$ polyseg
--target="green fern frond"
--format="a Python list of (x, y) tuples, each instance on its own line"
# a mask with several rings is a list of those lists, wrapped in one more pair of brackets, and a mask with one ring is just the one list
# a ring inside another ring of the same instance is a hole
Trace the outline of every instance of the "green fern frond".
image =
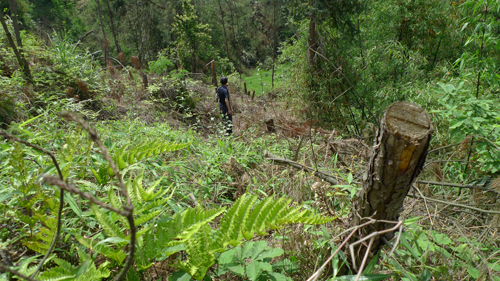
[(194, 279), (199, 280), (203, 279), (207, 271), (215, 262), (215, 257), (213, 253), (209, 251), (208, 245), (210, 245), (213, 241), (211, 233), (211, 228), (205, 224), (199, 230), (194, 238), (186, 241), (186, 252), (189, 256), (188, 262), (179, 262), (179, 267), (191, 275)]
[(134, 178), (133, 180), (131, 176), (125, 183), (125, 184), (127, 191), (128, 194), (132, 202), (139, 202), (139, 198), (136, 195), (136, 191), (134, 185)]
[[(253, 209), (253, 210), (249, 215), (246, 221), (245, 225), (242, 226), (242, 233), (245, 237), (246, 240), (249, 240), (253, 238), (256, 227), (257, 222), (259, 221), (259, 215), (260, 215), (264, 214), (263, 210), (266, 210), (272, 208), (272, 207), (274, 196), (271, 196), (257, 203)], [(260, 218), (261, 221), (263, 219), (261, 218)]]
[(110, 187), (108, 191), (108, 198), (110, 205), (117, 209), (121, 209), (122, 205), (122, 204), (120, 201), (120, 200), (116, 194), (116, 192), (114, 188), (112, 187)]
[(143, 199), (146, 201), (150, 201), (156, 198), (160, 198), (165, 194), (166, 194), (171, 187), (172, 185), (168, 188), (164, 190), (159, 190), (155, 195), (154, 191), (155, 189), (160, 183), (163, 179), (163, 177), (161, 177), (161, 178), (151, 184), (150, 187), (146, 190), (144, 190), (145, 192), (146, 197)]
[(137, 202), (140, 204), (144, 203), (145, 201), (143, 198), (142, 194), (144, 191), (144, 189), (142, 184), (143, 180), (143, 175), (144, 171), (141, 172), (143, 173), (141, 173), (134, 178), (133, 183), (133, 192)]
[(37, 233), (33, 237), (31, 241), (27, 241), (23, 243), (25, 246), (34, 251), (43, 254), (45, 254), (49, 248), (55, 235), (56, 229), (57, 220), (53, 217), (49, 217), (38, 214), (34, 216), (45, 223), (45, 227), (41, 227)]
[(150, 220), (160, 214), (163, 210), (157, 210), (147, 214), (141, 214), (137, 219), (136, 217), (135, 222), (136, 226), (137, 226)]
[[(113, 159), (117, 165), (120, 170), (122, 170), (128, 166), (148, 158), (154, 155), (179, 150), (188, 147), (192, 143), (165, 143), (160, 140), (152, 140), (139, 145), (132, 147), (125, 146), (117, 150), (114, 154)], [(107, 167), (109, 169), (109, 163)]]
[[(175, 242), (168, 245), (173, 246), (188, 240), (202, 227), (214, 219), (225, 211), (225, 207), (222, 208), (214, 209), (205, 211), (201, 208), (189, 209), (184, 212), (180, 215), (186, 218), (182, 220), (181, 228), (178, 227), (177, 229), (180, 233), (174, 238)], [(196, 211), (194, 212), (188, 211), (190, 210)]]
[(239, 227), (244, 224), (253, 205), (257, 199), (257, 195), (249, 195), (245, 194), (239, 198), (228, 211), (221, 221), (219, 228), (220, 233), (223, 233), (222, 239), (222, 243), (224, 247), (231, 243), (234, 247), (242, 237), (242, 233)]
[(123, 233), (113, 220), (111, 220), (109, 216), (101, 211), (95, 204), (92, 204), (91, 207), (92, 211), (94, 214), (97, 220), (100, 224), (101, 226), (109, 237), (118, 237), (125, 238), (125, 236)]
[(85, 251), (80, 248), (82, 247), (76, 247), (77, 249), (77, 251), (80, 263), (84, 263), (85, 261), (90, 260), (90, 255), (85, 252)]
[(42, 281), (59, 281), (64, 280), (87, 281), (100, 280), (103, 278), (109, 277), (110, 271), (104, 267), (96, 269), (94, 262), (90, 260), (90, 256), (78, 249), (78, 253), (83, 256), (80, 257), (81, 264), (76, 267), (64, 260), (57, 258), (52, 259), (58, 266), (49, 269), (40, 274), (39, 279)]
[(74, 183), (79, 184), (81, 184), (87, 187), (91, 190), (100, 190), (101, 188), (99, 186), (92, 182), (85, 180), (78, 180), (74, 181)]
[[(19, 269), (17, 270), (21, 273), (29, 276), (33, 274), (37, 267), (37, 265), (29, 266), (34, 260), (41, 256), (42, 255), (36, 255), (25, 259), (21, 261), (21, 265)], [(50, 258), (45, 262), (46, 264)]]
[[(179, 263), (180, 268), (192, 275), (193, 278), (200, 280), (205, 276), (206, 272), (213, 264), (213, 257), (215, 252), (224, 252), (229, 244), (236, 246), (243, 243), (243, 237), (247, 240), (252, 239), (256, 233), (259, 235), (265, 235), (267, 231), (280, 228), (287, 224), (294, 223), (320, 224), (331, 221), (336, 218), (325, 217), (313, 214), (309, 210), (301, 211), (301, 207), (290, 205), (291, 200), (284, 197), (277, 198), (271, 196), (256, 203), (257, 199), (256, 195), (243, 194), (226, 213), (219, 224), (219, 228), (214, 237), (208, 224), (200, 226), (198, 231), (186, 238), (184, 244), (188, 259)], [(195, 209), (188, 209), (182, 214), (185, 214), (185, 222), (191, 220)], [(175, 219), (171, 223), (178, 223)]]
[(57, 272), (53, 270), (49, 270), (44, 272), (40, 275), (39, 280), (44, 281), (55, 281), (70, 280), (74, 280), (76, 276), (77, 275), (70, 275), (63, 273)]
[(121, 250), (120, 249), (116, 250), (112, 248), (107, 244), (99, 244), (98, 246), (99, 241), (95, 241), (91, 240), (93, 242), (91, 243), (86, 239), (80, 235), (75, 233), (73, 234), (76, 240), (82, 245), (91, 250), (95, 251), (100, 254), (121, 264), (126, 257), (126, 254)]

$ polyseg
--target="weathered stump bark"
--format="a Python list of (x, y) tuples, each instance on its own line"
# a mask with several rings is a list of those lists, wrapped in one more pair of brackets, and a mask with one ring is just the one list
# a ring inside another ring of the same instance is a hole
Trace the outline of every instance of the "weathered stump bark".
[[(356, 200), (353, 205), (350, 217), (350, 226), (357, 226), (366, 221), (361, 220), (365, 217), (370, 217), (377, 220), (397, 221), (403, 205), (404, 200), (412, 184), (422, 169), (427, 153), (433, 129), (429, 115), (420, 106), (407, 102), (398, 102), (391, 105), (386, 111), (380, 125), (375, 144), (372, 150), (368, 168), (363, 177), (363, 188), (358, 192)], [(394, 224), (378, 222), (361, 229), (348, 241), (352, 243), (371, 233), (391, 228)], [(366, 246), (356, 249), (356, 263), (358, 268), (366, 251)], [(370, 252), (373, 256), (381, 247), (381, 237), (376, 237)], [(389, 240), (394, 233), (388, 233), (384, 236)]]

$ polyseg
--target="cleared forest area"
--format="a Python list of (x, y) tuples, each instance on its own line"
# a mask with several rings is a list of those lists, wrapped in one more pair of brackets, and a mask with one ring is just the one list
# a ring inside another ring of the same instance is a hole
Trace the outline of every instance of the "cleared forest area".
[[(271, 0), (267, 1), (177, 0), (9, 0), (0, 3), (0, 280), (422, 280), (500, 280), (499, 209), (500, 177), (500, 43), (500, 4), (496, 1), (473, 1), (395, 0), (385, 1)], [(233, 135), (225, 135), (216, 93), (220, 77), (226, 76), (233, 114)]]

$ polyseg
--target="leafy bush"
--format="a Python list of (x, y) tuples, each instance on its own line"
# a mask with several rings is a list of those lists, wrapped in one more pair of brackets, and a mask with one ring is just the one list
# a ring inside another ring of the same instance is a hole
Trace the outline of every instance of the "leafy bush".
[(272, 248), (268, 246), (266, 241), (250, 241), (252, 242), (247, 242), (240, 246), (234, 248), (221, 254), (218, 259), (219, 268), (216, 272), (217, 275), (222, 275), (229, 271), (242, 278), (246, 278), (251, 281), (260, 280), (293, 280), (278, 271), (281, 265), (286, 264), (290, 267), (292, 267), (292, 263), (290, 261), (280, 262), (274, 265), (270, 264), (272, 259), (280, 256), (285, 252), (280, 248)]
[[(478, 155), (479, 166), (482, 171), (486, 172), (495, 173), (500, 170), (500, 151), (496, 148), (500, 145), (500, 113), (498, 110), (498, 105), (491, 99), (478, 99), (469, 88), (465, 87), (465, 82), (460, 82), (456, 85), (451, 83), (447, 84), (439, 83), (439, 88), (434, 91), (440, 96), (439, 101), (441, 108), (432, 112), (438, 114), (441, 121), (448, 126), (450, 139), (456, 141), (463, 141), (466, 137), (473, 136), (479, 136), (476, 140), (476, 151)], [(497, 142), (497, 147), (493, 143)]]

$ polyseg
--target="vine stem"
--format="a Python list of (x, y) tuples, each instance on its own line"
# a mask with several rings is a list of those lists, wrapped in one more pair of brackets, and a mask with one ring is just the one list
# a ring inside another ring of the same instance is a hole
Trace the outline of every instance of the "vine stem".
[[(130, 227), (130, 247), (129, 254), (124, 266), (115, 278), (114, 280), (119, 281), (123, 279), (132, 265), (135, 253), (136, 231), (135, 222), (133, 216), (133, 206), (125, 185), (117, 167), (107, 149), (100, 139), (95, 129), (91, 128), (89, 124), (83, 121), (80, 117), (73, 113), (67, 112), (62, 112), (60, 115), (65, 119), (74, 121), (80, 125), (89, 133), (91, 140), (97, 144), (101, 151), (101, 155), (108, 161), (113, 172), (118, 181), (120, 192), (126, 199), (126, 203), (122, 204), (123, 211), (120, 210), (114, 211), (121, 215), (126, 217)], [(102, 205), (108, 206), (101, 201)]]
[[(54, 248), (58, 238), (60, 234), (61, 226), (61, 217), (64, 204), (64, 191), (61, 187), (60, 192), (60, 199), (57, 217), (57, 226), (55, 235), (50, 246), (42, 260), (39, 264), (34, 272), (31, 277), (35, 278), (38, 273)], [(0, 134), (11, 141), (18, 142), (26, 145), (27, 146), (44, 153), (50, 157), (56, 168), (61, 182), (65, 182), (63, 176), (57, 161), (53, 153), (27, 141), (21, 139), (9, 134), (2, 130), (1, 129)]]

